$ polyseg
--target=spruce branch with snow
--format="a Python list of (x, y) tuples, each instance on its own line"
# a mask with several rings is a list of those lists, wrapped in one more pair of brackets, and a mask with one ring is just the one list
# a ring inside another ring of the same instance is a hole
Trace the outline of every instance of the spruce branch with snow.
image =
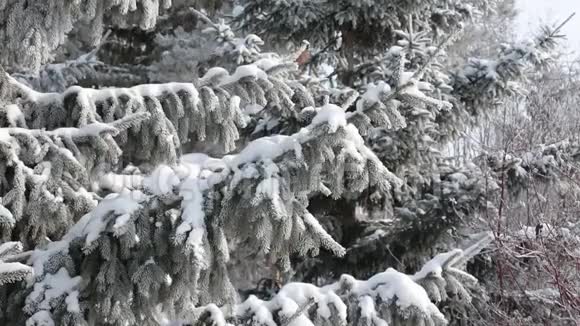
[[(5, 284), (23, 280), (27, 277), (32, 275), (32, 268), (19, 262), (18, 261), (15, 256), (22, 253), (23, 248), (21, 243), (17, 242), (8, 242), (0, 244), (0, 286)], [(4, 207), (0, 207), (0, 211), (4, 214), (9, 213)]]
[(87, 40), (91, 43), (97, 44), (104, 33), (105, 20), (110, 20), (118, 24), (126, 24), (130, 21), (134, 21), (143, 29), (150, 29), (155, 25), (159, 15), (165, 9), (169, 9), (172, 4), (172, 0), (151, 1), (147, 0), (99, 1), (94, 0), (66, 2), (58, 1), (51, 1), (29, 4), (25, 1), (15, 0), (7, 0), (0, 5), (0, 21), (4, 22), (1, 35), (2, 43), (6, 45), (7, 51), (2, 57), (0, 64), (28, 68), (37, 69), (52, 58), (54, 50), (66, 41), (66, 34), (76, 28), (85, 27)]

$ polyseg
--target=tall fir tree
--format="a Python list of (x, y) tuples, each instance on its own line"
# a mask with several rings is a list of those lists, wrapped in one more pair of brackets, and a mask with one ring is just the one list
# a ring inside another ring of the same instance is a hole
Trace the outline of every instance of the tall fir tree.
[[(537, 69), (550, 61), (561, 26), (543, 29), (533, 41), (503, 45), (493, 59), (470, 59), (458, 70), (448, 70), (446, 49), (453, 47), (464, 24), (477, 21), (504, 3), (500, 1), (258, 1), (118, 0), (33, 3), (11, 0), (0, 6), (0, 37), (7, 46), (0, 60), (8, 72), (0, 72), (0, 237), (0, 323), (9, 325), (436, 325), (477, 323), (474, 313), (481, 312), (488, 297), (476, 278), (465, 271), (468, 261), (504, 234), (483, 232), (460, 241), (451, 238), (481, 212), (494, 210), (491, 190), (524, 188), (529, 176), (552, 175), (572, 160), (575, 147), (564, 144), (541, 151), (533, 164), (506, 164), (489, 153), (474, 164), (455, 166), (440, 152), (447, 144), (500, 107), (501, 100), (520, 93), (528, 68)], [(237, 290), (239, 274), (252, 270), (273, 273), (249, 298)], [(541, 165), (552, 152), (565, 153), (553, 164)], [(64, 59), (64, 63), (50, 63), (54, 56)], [(238, 27), (249, 34), (237, 35)]]

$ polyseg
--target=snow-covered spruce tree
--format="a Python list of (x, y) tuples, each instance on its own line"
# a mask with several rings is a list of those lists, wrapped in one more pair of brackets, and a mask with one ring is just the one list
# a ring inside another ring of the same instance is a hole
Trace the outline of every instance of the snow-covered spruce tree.
[[(388, 239), (397, 249), (389, 264), (402, 260), (401, 254), (420, 259), (425, 253), (411, 249), (413, 245), (431, 250), (433, 242), (423, 238), (430, 235), (434, 241), (457, 225), (477, 207), (487, 207), (485, 196), (487, 187), (492, 190), (496, 180), (487, 182), (479, 169), (459, 168), (451, 166), (440, 153), (448, 141), (458, 136), (468, 127), (497, 108), (496, 103), (503, 97), (516, 93), (526, 70), (531, 65), (542, 65), (550, 58), (549, 54), (557, 37), (558, 28), (544, 31), (533, 41), (508, 45), (499, 52), (497, 59), (471, 59), (459, 72), (447, 71), (445, 67), (445, 58), (442, 51), (444, 46), (453, 46), (451, 35), (440, 36), (440, 42), (434, 44), (432, 37), (433, 32), (423, 28), (424, 22), (416, 20), (401, 30), (396, 31), (396, 44), (371, 62), (355, 66), (355, 71), (361, 71), (366, 79), (360, 88), (361, 92), (368, 90), (361, 98), (386, 87), (396, 89), (404, 89), (412, 84), (406, 83), (412, 77), (421, 76), (423, 82), (417, 85), (421, 92), (428, 95), (428, 99), (412, 99), (407, 92), (396, 99), (402, 103), (400, 112), (407, 122), (403, 128), (390, 129), (374, 128), (369, 132), (368, 141), (388, 168), (406, 182), (402, 191), (393, 193), (388, 201), (394, 201), (394, 215), (404, 229), (414, 233), (415, 238), (408, 233), (386, 232), (378, 239)], [(353, 206), (345, 212), (344, 206), (340, 205), (341, 211), (330, 211), (333, 222), (338, 222), (339, 233), (345, 234), (343, 245), (359, 238), (354, 230), (369, 231), (365, 223), (352, 222), (354, 211)], [(335, 265), (322, 263), (331, 274), (335, 266), (339, 269), (343, 267), (364, 271), (358, 262), (362, 261), (352, 256), (350, 268), (342, 261)], [(372, 201), (385, 199), (371, 194), (367, 198)], [(400, 229), (387, 225), (380, 232)], [(346, 93), (343, 89), (334, 93), (342, 94)], [(331, 203), (322, 209), (335, 205)], [(393, 252), (385, 254), (388, 258)]]
[[(445, 319), (430, 301), (427, 293), (441, 297), (446, 279), (458, 290), (465, 291), (457, 278), (472, 282), (472, 278), (457, 269), (482, 243), (464, 252), (458, 251), (439, 256), (412, 278), (391, 269), (364, 284), (347, 277), (334, 287), (316, 290), (312, 285), (291, 284), (280, 293), (280, 303), (260, 304), (251, 298), (240, 306), (232, 306), (233, 315), (217, 313), (216, 306), (234, 302), (236, 295), (228, 280), (225, 265), (228, 259), (228, 238), (237, 239), (257, 252), (266, 252), (283, 267), (289, 267), (291, 254), (312, 254), (323, 248), (341, 256), (345, 250), (329, 236), (306, 209), (309, 195), (320, 190), (340, 197), (343, 193), (357, 193), (371, 186), (385, 191), (399, 183), (365, 145), (356, 128), (347, 121), (374, 109), (362, 103), (358, 112), (348, 114), (340, 107), (330, 104), (306, 111), (314, 113), (306, 127), (292, 135), (261, 138), (249, 143), (240, 153), (216, 159), (200, 154), (180, 156), (179, 164), (170, 157), (149, 176), (100, 175), (100, 187), (129, 188), (108, 196), (91, 212), (87, 214), (61, 239), (33, 252), (29, 261), (37, 274), (33, 287), (16, 291), (7, 304), (9, 313), (21, 308), (18, 298), (26, 297), (24, 310), (29, 316), (27, 323), (34, 325), (55, 321), (59, 324), (159, 324), (164, 316), (187, 318), (210, 324), (226, 320), (253, 319), (256, 323), (266, 324), (278, 320), (347, 323), (347, 303), (353, 305), (351, 316), (360, 315), (361, 323), (370, 318), (385, 323), (383, 319), (408, 323), (445, 324)], [(81, 90), (75, 94), (78, 102), (97, 102), (117, 91), (128, 96), (151, 96), (180, 91), (179, 85), (143, 85), (133, 90)], [(268, 78), (267, 74), (255, 66), (238, 67), (238, 78)], [(30, 102), (38, 104), (49, 95), (36, 93), (9, 79)], [(236, 78), (210, 70), (210, 76), (217, 86), (237, 82)], [(82, 133), (83, 128), (68, 127), (70, 134)], [(44, 105), (66, 105), (64, 100), (59, 103), (43, 101)], [(212, 106), (202, 96), (203, 110)], [(222, 111), (222, 106), (215, 106), (209, 113)], [(265, 309), (271, 309), (272, 318), (263, 315)], [(201, 304), (211, 304), (207, 307), (191, 309)], [(225, 109), (230, 110), (232, 103), (225, 102)], [(360, 300), (364, 301), (364, 310), (359, 310)], [(308, 313), (310, 304), (318, 309)], [(90, 111), (97, 116), (97, 105)], [(239, 98), (234, 97), (234, 104), (239, 105)], [(63, 128), (53, 130), (58, 136)], [(84, 100), (82, 92), (90, 92)]]
[[(361, 98), (353, 91), (340, 106), (330, 104), (322, 86), (295, 79), (292, 66), (270, 57), (228, 72), (222, 68), (213, 68), (192, 84), (175, 83), (95, 90), (72, 87), (61, 93), (40, 93), (3, 73), (3, 138), (6, 159), (5, 197), (7, 226), (2, 226), (8, 239), (24, 237), (26, 249), (36, 249), (26, 254), (9, 256), (1, 265), (6, 272), (12, 261), (25, 261), (34, 267), (34, 276), (25, 283), (3, 288), (3, 324), (53, 325), (106, 324), (161, 324), (164, 318), (179, 318), (202, 324), (244, 323), (265, 324), (424, 324), (433, 325), (446, 324), (445, 318), (430, 301), (445, 298), (448, 291), (469, 297), (463, 285), (473, 285), (474, 279), (458, 269), (485, 244), (485, 240), (467, 249), (437, 256), (415, 275), (409, 276), (390, 269), (363, 283), (345, 275), (338, 283), (324, 288), (291, 282), (270, 302), (261, 302), (254, 297), (237, 306), (226, 268), (230, 243), (237, 242), (255, 252), (266, 254), (283, 269), (290, 267), (290, 255), (314, 255), (321, 249), (343, 256), (345, 250), (328, 235), (308, 209), (309, 199), (316, 194), (353, 197), (372, 187), (382, 193), (401, 186), (401, 181), (384, 167), (360, 135), (373, 126), (404, 127), (405, 121), (399, 113), (399, 103), (410, 105), (415, 101), (444, 107), (445, 102), (426, 96), (415, 84), (421, 73), (405, 75), (401, 64), (394, 90), (384, 83), (372, 88)], [(262, 132), (273, 132), (267, 126), (276, 121), (295, 121), (280, 129), (290, 134), (261, 137), (248, 143), (238, 135), (249, 118), (242, 108), (261, 106), (254, 118)], [(87, 202), (86, 208), (39, 219), (38, 198), (46, 198), (47, 206), (62, 210), (76, 207), (74, 194)], [(202, 154), (182, 155), (182, 151), (204, 144), (219, 144), (223, 153), (234, 153), (214, 159)], [(13, 282), (28, 272), (22, 267), (21, 276), (6, 278)], [(69, 230), (65, 224), (77, 221)], [(56, 223), (63, 215), (69, 220)], [(356, 110), (346, 113), (353, 103)]]
[[(418, 184), (438, 185), (405, 177), (433, 173), (428, 167), (440, 159), (428, 157), (424, 164), (416, 164), (415, 146), (406, 150), (410, 158), (384, 166), (365, 145), (361, 135), (398, 131), (428, 144), (422, 148), (428, 156), (447, 132), (436, 119), (456, 105), (467, 103), (472, 111), (478, 102), (465, 100), (506, 82), (522, 69), (534, 47), (520, 57), (507, 55), (496, 75), (489, 73), (491, 68), (469, 65), (463, 80), (448, 78), (440, 72), (435, 57), (442, 47), (428, 47), (430, 40), (422, 30), (424, 16), (412, 19), (400, 12), (407, 26), (396, 33), (399, 46), (379, 55), (377, 71), (363, 70), (353, 78), (343, 79), (357, 89), (330, 88), (312, 79), (303, 79), (281, 58), (260, 56), (253, 46), (241, 48), (243, 66), (210, 69), (201, 79), (192, 70), (193, 83), (175, 83), (97, 90), (73, 87), (64, 92), (39, 93), (11, 78), (7, 82), (20, 98), (14, 102), (30, 128), (47, 128), (59, 147), (70, 151), (86, 172), (88, 180), (78, 181), (100, 205), (82, 217), (61, 239), (35, 250), (29, 261), (38, 273), (33, 281), (10, 289), (7, 324), (18, 324), (30, 316), (29, 323), (83, 324), (160, 324), (165, 319), (183, 319), (201, 324), (353, 324), (444, 324), (443, 315), (428, 301), (443, 302), (452, 297), (469, 303), (470, 295), (464, 286), (473, 284), (473, 279), (458, 270), (482, 243), (462, 253), (458, 251), (438, 256), (413, 277), (391, 270), (363, 282), (336, 275), (337, 283), (321, 288), (291, 282), (266, 303), (252, 297), (240, 305), (231, 305), (236, 296), (227, 276), (229, 245), (244, 246), (254, 253), (265, 254), (282, 269), (290, 267), (291, 257), (317, 253), (321, 249), (340, 255), (345, 251), (320, 226), (312, 209), (321, 193), (336, 199), (360, 197), (361, 193), (389, 194), (397, 202), (412, 206)], [(108, 131), (86, 135), (98, 144), (102, 135), (117, 155), (102, 156), (62, 137), (64, 130), (74, 135), (95, 129)], [(225, 25), (207, 23), (233, 54), (248, 38), (233, 39)], [(436, 172), (448, 170), (442, 190), (455, 189), (466, 180), (443, 163)], [(427, 198), (408, 216), (419, 222), (425, 207), (440, 205), (435, 197)], [(217, 147), (210, 150), (220, 157), (215, 159), (201, 154), (181, 155), (195, 149)], [(18, 132), (35, 135), (46, 131), (9, 130), (8, 137), (12, 143)], [(253, 132), (253, 143), (241, 135), (246, 124)], [(467, 97), (451, 94), (455, 84)], [(63, 113), (56, 118), (46, 112), (47, 108)], [(458, 116), (448, 115), (443, 121), (455, 120)], [(441, 43), (450, 37), (438, 34)], [(134, 118), (139, 121), (120, 129)], [(50, 164), (61, 159), (49, 156)], [(465, 206), (475, 204), (467, 197)], [(440, 212), (432, 215), (437, 223)], [(453, 17), (456, 11), (443, 11)]]
[[(368, 138), (387, 167), (406, 182), (402, 191), (394, 193), (388, 200), (394, 202), (394, 212), (387, 214), (387, 218), (394, 217), (393, 221), (353, 221), (354, 210), (342, 200), (322, 206), (318, 199), (311, 204), (322, 208), (316, 215), (328, 220), (334, 233), (342, 244), (348, 247), (346, 259), (324, 258), (314, 265), (307, 263), (300, 267), (302, 276), (310, 280), (333, 278), (342, 271), (367, 275), (377, 268), (376, 264), (396, 265), (413, 270), (435, 245), (444, 245), (443, 239), (449, 238), (448, 231), (456, 229), (478, 212), (487, 212), (490, 208), (490, 194), (499, 188), (501, 177), (490, 179), (486, 172), (474, 165), (459, 168), (450, 165), (438, 152), (451, 140), (460, 135), (464, 130), (496, 110), (501, 100), (522, 93), (521, 81), (525, 79), (525, 71), (529, 66), (541, 67), (551, 59), (551, 53), (560, 28), (544, 29), (534, 40), (509, 44), (500, 49), (496, 59), (472, 59), (457, 72), (445, 71), (445, 58), (437, 60), (437, 46), (447, 40), (449, 35), (428, 29), (421, 15), (402, 16), (401, 30), (394, 31), (392, 39), (372, 42), (370, 47), (341, 47), (342, 36), (318, 27), (326, 23), (341, 25), (341, 21), (335, 17), (356, 13), (346, 6), (344, 10), (330, 2), (315, 7), (293, 2), (247, 3), (245, 10), (251, 9), (258, 13), (254, 16), (240, 14), (239, 20), (245, 26), (261, 26), (260, 35), (274, 42), (277, 27), (299, 30), (305, 26), (306, 33), (288, 33), (292, 37), (302, 35), (314, 44), (311, 56), (326, 64), (342, 59), (355, 64), (339, 66), (330, 76), (347, 73), (349, 77), (334, 81), (361, 90), (372, 88), (382, 81), (394, 86), (401, 86), (396, 69), (402, 62), (395, 58), (403, 52), (405, 70), (422, 70), (423, 78), (432, 85), (422, 84), (422, 91), (434, 98), (446, 100), (454, 106), (442, 110), (436, 105), (402, 105), (401, 113), (406, 119), (406, 127), (390, 130), (373, 129)], [(368, 20), (359, 20), (358, 28), (365, 29), (364, 25)], [(344, 85), (340, 85), (337, 94), (344, 95)], [(432, 64), (427, 67), (421, 65), (427, 58)], [(369, 51), (377, 56), (373, 60), (368, 60)], [(374, 8), (371, 14), (380, 15), (381, 11)], [(369, 194), (370, 201), (382, 198)], [(382, 48), (397, 45), (385, 53)], [(377, 259), (377, 252), (382, 252), (381, 259)], [(367, 86), (369, 81), (375, 81), (375, 85)], [(338, 39), (337, 45), (327, 46)], [(335, 50), (332, 56), (324, 55)], [(291, 15), (295, 11), (301, 15)], [(387, 246), (389, 250), (379, 250)]]

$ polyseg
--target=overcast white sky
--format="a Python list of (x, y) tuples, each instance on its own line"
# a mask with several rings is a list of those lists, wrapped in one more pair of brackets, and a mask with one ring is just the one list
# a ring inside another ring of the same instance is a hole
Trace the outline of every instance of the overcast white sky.
[(541, 23), (548, 23), (561, 22), (568, 17), (571, 13), (576, 12), (576, 16), (567, 24), (563, 31), (567, 36), (567, 44), (569, 48), (580, 54), (580, 0), (516, 0), (520, 13), (518, 19), (518, 26), (519, 30), (522, 35), (529, 35), (530, 32), (534, 32)]

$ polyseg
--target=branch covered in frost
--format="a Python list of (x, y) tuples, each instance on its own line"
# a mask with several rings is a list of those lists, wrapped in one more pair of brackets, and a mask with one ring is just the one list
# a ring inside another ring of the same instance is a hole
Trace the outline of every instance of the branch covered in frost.
[[(90, 123), (101, 122), (108, 123), (125, 117), (133, 113), (144, 112), (150, 113), (153, 118), (144, 123), (142, 128), (131, 128), (131, 132), (138, 137), (132, 137), (126, 132), (116, 139), (117, 145), (123, 149), (124, 155), (131, 157), (133, 162), (147, 161), (152, 164), (175, 163), (182, 144), (201, 142), (220, 144), (225, 152), (229, 152), (235, 148), (235, 143), (240, 137), (238, 129), (246, 125), (246, 117), (241, 110), (247, 106), (256, 105), (263, 107), (268, 106), (270, 114), (291, 115), (296, 106), (313, 105), (312, 101), (308, 101), (305, 89), (298, 84), (279, 78), (280, 73), (291, 68), (284, 64), (273, 60), (263, 60), (251, 65), (240, 66), (230, 75), (224, 68), (212, 68), (194, 84), (184, 83), (148, 84), (135, 86), (130, 88), (90, 89), (71, 87), (63, 93), (39, 93), (9, 76), (9, 81), (24, 99), (22, 106), (32, 121), (27, 121), (32, 127), (39, 128), (49, 126), (69, 126), (80, 127)], [(291, 97), (299, 95), (296, 104)], [(62, 114), (52, 114), (55, 110)], [(141, 146), (151, 146), (145, 149)]]
[(246, 63), (256, 61), (261, 51), (260, 47), (264, 45), (264, 43), (261, 38), (254, 34), (250, 34), (243, 38), (237, 38), (229, 25), (223, 20), (217, 23), (212, 22), (206, 15), (197, 10), (190, 8), (191, 12), (192, 12), (209, 26), (202, 31), (203, 33), (214, 34), (216, 41), (220, 44), (216, 50), (216, 55), (221, 56), (233, 56), (238, 64)]
[[(31, 267), (18, 262), (12, 262), (12, 257), (22, 253), (23, 247), (21, 243), (17, 242), (7, 242), (5, 243), (0, 243), (0, 287), (5, 284), (20, 281), (32, 275), (32, 269)], [(0, 213), (3, 208), (0, 204)]]
[[(93, 169), (97, 163), (112, 164), (117, 157), (109, 155), (116, 148), (107, 146), (112, 142), (112, 136), (133, 127), (137, 127), (151, 116), (146, 112), (135, 113), (110, 123), (97, 122), (78, 128), (67, 127), (50, 130), (28, 129), (22, 113), (16, 105), (11, 107), (9, 123), (14, 126), (19, 125), (24, 127), (0, 128), (0, 156), (2, 160), (0, 164), (0, 224), (3, 228), (2, 240), (6, 241), (18, 237), (22, 238), (26, 247), (29, 248), (61, 236), (71, 224), (83, 214), (94, 207), (93, 195), (86, 190), (90, 188), (97, 169)], [(87, 163), (87, 154), (103, 153), (102, 158)]]
[(513, 44), (504, 45), (498, 58), (494, 60), (490, 60), (471, 58), (462, 70), (453, 76), (453, 92), (458, 99), (469, 105), (471, 110), (475, 110), (477, 105), (504, 95), (515, 95), (523, 93), (516, 80), (520, 78), (525, 78), (525, 69), (531, 66), (540, 66), (549, 63), (553, 58), (553, 52), (557, 44), (557, 40), (563, 37), (560, 33), (564, 25), (571, 19), (573, 15), (555, 28), (544, 27), (535, 39)]
[[(39, 276), (34, 287), (55, 277), (68, 277), (74, 279), (70, 266), (103, 262), (82, 271), (81, 277), (90, 281), (87, 289), (79, 289), (82, 298), (95, 298), (99, 304), (95, 306), (79, 303), (81, 308), (113, 320), (156, 319), (154, 306), (161, 304), (174, 316), (185, 313), (193, 303), (232, 303), (236, 296), (227, 276), (226, 264), (229, 259), (228, 242), (235, 241), (242, 243), (253, 251), (267, 254), (283, 268), (289, 268), (291, 254), (316, 255), (321, 248), (340, 256), (345, 250), (328, 235), (319, 223), (306, 209), (310, 195), (323, 189), (338, 198), (347, 192), (359, 192), (371, 186), (386, 190), (399, 182), (366, 147), (355, 127), (347, 123), (345, 111), (336, 105), (328, 104), (318, 110), (310, 125), (293, 135), (265, 137), (251, 142), (239, 153), (215, 159), (202, 154), (184, 155), (177, 166), (160, 166), (149, 176), (129, 176), (107, 175), (100, 185), (116, 189), (121, 192), (107, 197), (91, 212), (83, 217), (60, 241), (49, 244), (46, 250), (37, 250), (30, 259)], [(46, 296), (35, 290), (27, 299), (29, 313), (33, 315), (50, 313), (54, 310), (63, 311), (65, 316), (79, 316), (77, 309), (45, 307)], [(78, 289), (73, 286), (56, 291), (76, 307), (76, 297), (68, 299)], [(115, 271), (115, 278), (106, 277), (111, 269)], [(132, 305), (129, 297), (135, 298), (140, 304)], [(130, 312), (129, 316), (119, 315), (117, 311)]]
[[(484, 153), (476, 158), (476, 162), (484, 169), (488, 169), (494, 173), (496, 178), (500, 179), (502, 174), (506, 176), (507, 185), (510, 192), (516, 195), (527, 188), (532, 180), (539, 181), (548, 183), (557, 180), (562, 180), (563, 176), (570, 176), (575, 174), (577, 170), (577, 163), (580, 158), (580, 144), (575, 140), (567, 140), (568, 139), (547, 145), (538, 145), (535, 149), (523, 153), (513, 154), (493, 153)], [(570, 184), (575, 187), (578, 186), (573, 182)]]
[(407, 275), (390, 268), (384, 272), (375, 275), (366, 281), (358, 280), (349, 275), (343, 275), (338, 282), (322, 287), (304, 283), (290, 283), (282, 287), (270, 301), (264, 301), (252, 296), (240, 304), (218, 308), (214, 305), (195, 308), (192, 314), (195, 322), (206, 325), (230, 322), (252, 325), (344, 325), (354, 326), (373, 325), (379, 326), (395, 324), (424, 325), (447, 325), (447, 320), (432, 301), (439, 303), (447, 298), (447, 293), (462, 295), (468, 303), (471, 299), (468, 292), (464, 287), (464, 281), (469, 286), (477, 282), (474, 277), (463, 271), (466, 261), (472, 258), (489, 243), (491, 237), (485, 237), (465, 250), (458, 249), (438, 255), (426, 263), (420, 271), (413, 275)]
[(98, 44), (104, 30), (105, 19), (119, 25), (130, 23), (133, 17), (142, 29), (149, 29), (154, 26), (161, 11), (171, 7), (171, 0), (150, 1), (146, 0), (106, 0), (73, 1), (73, 2), (54, 0), (30, 3), (20, 0), (5, 0), (0, 5), (0, 21), (6, 22), (0, 31), (0, 42), (4, 45), (6, 50), (0, 59), (0, 64), (8, 66), (37, 69), (43, 64), (52, 59), (54, 50), (66, 41), (66, 35), (81, 24), (89, 24), (87, 39), (89, 43)]

